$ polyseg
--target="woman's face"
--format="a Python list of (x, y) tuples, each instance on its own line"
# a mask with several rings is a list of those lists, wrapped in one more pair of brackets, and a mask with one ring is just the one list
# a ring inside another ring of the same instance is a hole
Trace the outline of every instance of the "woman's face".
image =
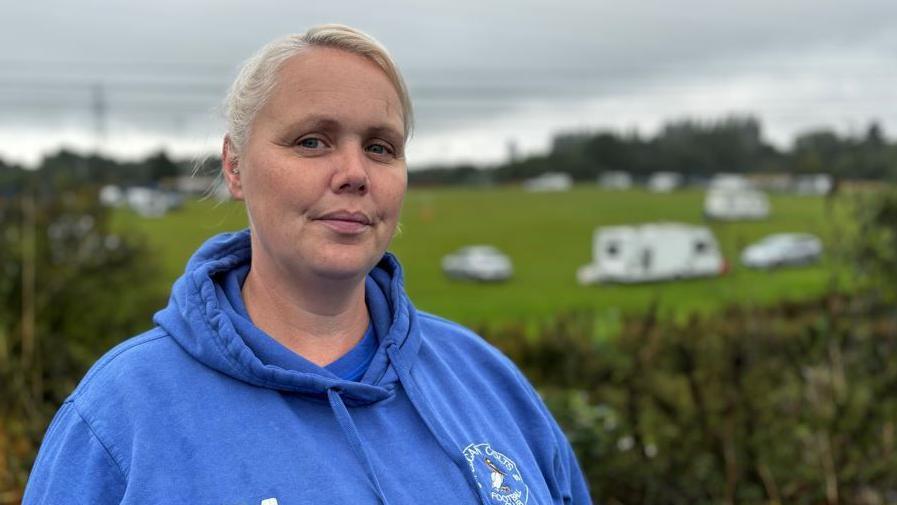
[(289, 59), (281, 68), (277, 84), (265, 106), (257, 113), (243, 151), (237, 154), (234, 166), (232, 146), (225, 142), (225, 174), (234, 197), (245, 201), (252, 231), (253, 268), (264, 267), (284, 274), (342, 279), (363, 277), (382, 256), (395, 232), (407, 182), (404, 154), (403, 113), (397, 92), (381, 69), (361, 56), (332, 48), (311, 48)]

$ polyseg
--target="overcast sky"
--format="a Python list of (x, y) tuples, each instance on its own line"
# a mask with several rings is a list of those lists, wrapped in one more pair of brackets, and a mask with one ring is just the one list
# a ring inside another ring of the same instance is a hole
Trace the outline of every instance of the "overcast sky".
[(330, 2), (213, 0), (130, 2), (119, 0), (36, 0), (5, 3), (0, 20), (0, 158), (34, 164), (42, 155), (63, 145), (85, 150), (97, 148), (121, 157), (136, 157), (163, 147), (179, 156), (217, 150), (224, 129), (218, 105), (239, 64), (270, 39), (324, 22), (347, 23), (370, 33), (390, 49), (405, 74), (416, 107), (417, 129), (408, 151), (411, 166), (469, 161), (487, 165), (504, 159), (512, 142), (524, 153), (546, 149), (554, 132), (606, 128), (652, 134), (665, 120), (686, 118), (715, 119), (731, 114), (754, 114), (762, 120), (767, 138), (784, 147), (795, 133), (821, 127), (859, 134), (874, 119), (890, 134), (897, 132), (897, 0), (815, 0), (689, 1), (459, 0), (444, 2), (399, 0)]

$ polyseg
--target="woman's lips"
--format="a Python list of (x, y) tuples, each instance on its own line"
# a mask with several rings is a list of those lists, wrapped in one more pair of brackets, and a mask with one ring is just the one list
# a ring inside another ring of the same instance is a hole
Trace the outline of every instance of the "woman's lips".
[(371, 227), (372, 221), (366, 214), (360, 212), (338, 211), (325, 214), (317, 218), (316, 220), (330, 229), (341, 234), (361, 234)]

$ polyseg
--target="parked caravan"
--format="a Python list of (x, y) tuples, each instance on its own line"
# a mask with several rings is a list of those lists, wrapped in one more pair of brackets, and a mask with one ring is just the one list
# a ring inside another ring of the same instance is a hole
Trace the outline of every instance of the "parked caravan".
[(754, 188), (751, 182), (739, 175), (727, 174), (719, 174), (710, 181), (704, 202), (704, 214), (707, 218), (721, 220), (738, 220), (763, 219), (769, 216), (770, 210), (770, 205), (766, 194)]
[(577, 272), (577, 279), (580, 284), (589, 284), (603, 282), (634, 283), (720, 275), (724, 273), (727, 267), (714, 236), (708, 227), (676, 223), (657, 223), (637, 226), (615, 226), (598, 228), (593, 234), (593, 259), (591, 263), (580, 268)]
[(598, 180), (599, 185), (604, 189), (617, 190), (624, 190), (632, 188), (632, 177), (628, 172), (622, 171), (606, 171), (601, 173)]
[(126, 190), (125, 195), (126, 202), (131, 209), (142, 217), (161, 217), (171, 210), (181, 207), (184, 199), (183, 196), (173, 192), (168, 192), (146, 187), (131, 187)]
[(557, 172), (549, 172), (527, 180), (522, 183), (525, 190), (532, 192), (566, 191), (572, 188), (573, 184), (573, 179), (569, 174)]
[(828, 195), (834, 188), (834, 180), (830, 175), (824, 174), (810, 174), (797, 177), (794, 182), (794, 190), (798, 195), (821, 196)]
[(726, 173), (718, 173), (711, 178), (707, 185), (708, 189), (754, 189), (754, 184), (742, 175)]
[(648, 179), (646, 186), (649, 191), (657, 193), (665, 193), (670, 192), (682, 186), (684, 179), (681, 174), (674, 172), (655, 172)]

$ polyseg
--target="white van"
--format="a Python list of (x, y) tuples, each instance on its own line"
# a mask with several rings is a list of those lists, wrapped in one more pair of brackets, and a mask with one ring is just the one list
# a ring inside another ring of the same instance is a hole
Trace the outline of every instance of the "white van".
[(615, 226), (598, 228), (593, 235), (593, 262), (577, 270), (577, 279), (580, 284), (590, 284), (600, 282), (634, 283), (720, 275), (726, 271), (727, 265), (721, 254), (715, 237), (707, 227), (677, 223), (658, 223), (636, 226)]

